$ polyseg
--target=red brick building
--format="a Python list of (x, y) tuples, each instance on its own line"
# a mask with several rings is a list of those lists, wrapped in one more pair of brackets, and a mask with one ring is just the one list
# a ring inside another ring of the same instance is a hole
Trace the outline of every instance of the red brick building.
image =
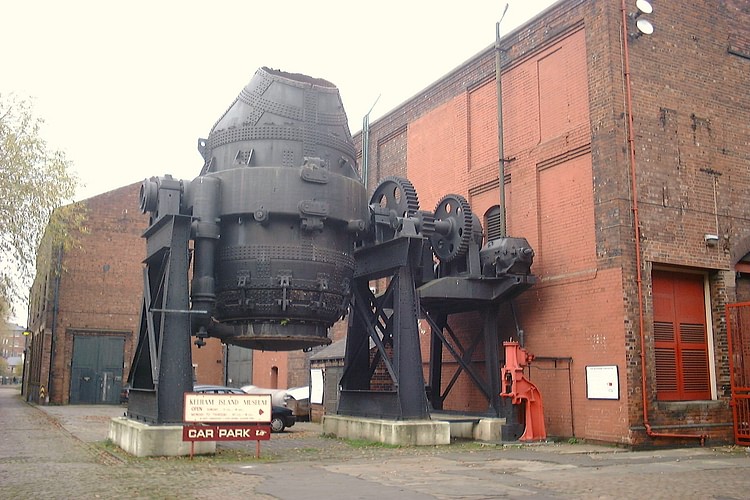
[[(750, 150), (750, 7), (743, 1), (660, 2), (647, 17), (656, 28), (652, 36), (635, 36), (635, 1), (618, 2), (563, 0), (501, 39), (506, 211), (508, 235), (526, 237), (535, 251), (533, 270), (539, 282), (517, 300), (518, 319), (525, 333), (525, 346), (538, 357), (529, 375), (543, 393), (547, 434), (627, 444), (669, 444), (705, 435), (718, 442), (732, 439), (725, 304), (748, 298), (743, 258), (750, 249), (748, 193)], [(431, 210), (445, 193), (463, 194), (483, 221), (500, 203), (495, 48), (489, 47), (369, 126), (368, 187), (389, 175), (406, 176), (415, 186), (423, 209)], [(446, 404), (446, 409), (468, 411), (486, 408), (486, 400), (467, 382)], [(507, 311), (504, 340), (516, 334), (512, 316)], [(462, 319), (459, 329), (466, 338), (478, 331)], [(429, 335), (422, 342), (423, 359), (427, 360)], [(604, 395), (595, 390), (599, 383), (611, 384)], [(628, 116), (633, 116), (633, 136), (629, 135)], [(354, 137), (361, 151), (362, 134)], [(636, 224), (641, 232), (636, 245)]]
[[(508, 235), (526, 237), (537, 254), (532, 269), (539, 281), (515, 303), (526, 346), (537, 357), (528, 375), (543, 393), (547, 434), (626, 444), (670, 445), (706, 436), (713, 442), (731, 441), (733, 420), (728, 389), (730, 376), (725, 304), (750, 299), (750, 239), (749, 174), (750, 148), (750, 6), (739, 0), (658, 3), (649, 18), (656, 28), (651, 36), (634, 37), (633, 0), (626, 0), (624, 15), (619, 1), (563, 0), (501, 39), (506, 211)], [(143, 232), (148, 222), (138, 211), (138, 184), (85, 200), (90, 218), (79, 248), (62, 255), (60, 279), (51, 266), (40, 268), (31, 295), (29, 326), (32, 331), (27, 381), (28, 398), (56, 403), (80, 402), (89, 396), (86, 364), (77, 361), (76, 351), (102, 353), (119, 342), (124, 370), (111, 377), (128, 376), (142, 295)], [(411, 99), (370, 125), (367, 179), (371, 191), (384, 176), (407, 176), (418, 192), (423, 210), (431, 210), (445, 193), (463, 194), (482, 220), (497, 213), (499, 171), (495, 50), (490, 46)], [(250, 379), (258, 386), (287, 387), (307, 384), (309, 353), (254, 352)], [(226, 353), (219, 344), (192, 353), (199, 382), (243, 384), (223, 373)], [(484, 411), (487, 401), (462, 374), (444, 407), (462, 411)], [(477, 318), (465, 314), (453, 330), (467, 338), (481, 329)], [(516, 337), (515, 320), (506, 306), (501, 339)], [(422, 348), (427, 361), (429, 338), (425, 324)], [(362, 134), (354, 136), (361, 154)], [(447, 380), (454, 367), (444, 364)], [(332, 340), (342, 338), (338, 324)]]
[[(145, 256), (145, 241), (141, 237), (149, 219), (138, 210), (140, 182), (81, 201), (86, 216), (80, 231), (75, 231), (73, 247), (64, 251), (53, 249), (43, 241), (37, 260), (37, 273), (30, 294), (28, 352), (24, 393), (29, 400), (41, 403), (61, 404), (78, 403), (119, 403), (120, 389), (127, 379), (138, 335), (138, 324), (143, 293), (143, 260)], [(204, 349), (193, 348), (193, 362), (195, 373), (203, 383), (221, 384), (223, 380), (223, 351), (220, 343), (213, 338)]]

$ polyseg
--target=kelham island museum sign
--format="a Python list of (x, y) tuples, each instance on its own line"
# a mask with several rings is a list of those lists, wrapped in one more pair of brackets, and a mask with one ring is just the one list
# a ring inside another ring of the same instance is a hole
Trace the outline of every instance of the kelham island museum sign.
[(257, 441), (256, 456), (260, 453), (259, 445), (261, 440), (269, 440), (271, 432), (270, 425), (272, 413), (271, 395), (228, 394), (186, 393), (184, 403), (184, 422), (191, 424), (183, 426), (183, 441), (212, 441), (253, 440)]

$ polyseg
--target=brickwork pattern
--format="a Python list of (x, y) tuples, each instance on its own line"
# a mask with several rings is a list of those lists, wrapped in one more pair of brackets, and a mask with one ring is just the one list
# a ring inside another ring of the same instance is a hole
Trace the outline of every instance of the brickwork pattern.
[[(574, 358), (570, 369), (571, 391), (560, 391), (558, 379), (539, 376), (550, 432), (632, 444), (649, 442), (643, 429), (638, 292), (625, 98), (621, 14), (618, 3), (573, 0), (557, 4), (544, 16), (503, 38), (503, 105), (507, 223), (510, 235), (526, 237), (536, 252), (534, 270), (541, 282), (517, 301), (528, 348), (538, 356)], [(728, 364), (723, 304), (737, 300), (736, 292), (748, 289), (745, 276), (734, 277), (732, 266), (750, 250), (750, 228), (745, 224), (750, 177), (746, 167), (750, 152), (750, 96), (745, 92), (750, 50), (747, 40), (750, 12), (745, 2), (733, 0), (715, 6), (706, 0), (691, 4), (660, 4), (650, 18), (658, 29), (653, 36), (629, 40), (636, 153), (636, 171), (643, 265), (643, 306), (647, 368), (654, 364), (651, 336), (650, 271), (655, 265), (707, 270), (717, 400), (678, 405), (656, 403), (653, 375), (649, 369), (647, 398), (652, 425), (693, 427), (719, 441), (729, 440), (726, 423), (731, 421), (726, 392)], [(370, 166), (370, 188), (378, 183), (371, 176), (403, 175), (403, 162), (426, 210), (448, 191), (466, 195), (480, 218), (499, 199), (494, 54), (491, 47), (423, 91), (420, 95), (370, 125), (370, 147), (378, 151), (393, 138), (406, 139), (406, 158)], [(586, 399), (585, 365), (617, 365), (620, 376), (620, 400), (600, 401)], [(480, 404), (468, 390), (462, 400), (450, 400), (456, 407), (474, 409)], [(708, 233), (720, 235), (719, 246), (707, 247), (702, 237)], [(468, 342), (473, 333), (457, 326), (458, 335)], [(427, 360), (428, 342), (422, 341), (423, 358)]]

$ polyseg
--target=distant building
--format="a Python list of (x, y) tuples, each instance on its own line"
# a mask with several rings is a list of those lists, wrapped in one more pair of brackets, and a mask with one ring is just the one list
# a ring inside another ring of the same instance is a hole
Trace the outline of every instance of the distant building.
[(19, 325), (8, 323), (0, 323), (0, 364), (0, 383), (10, 383), (21, 380), (23, 368), (23, 361), (26, 337), (24, 334), (25, 328)]

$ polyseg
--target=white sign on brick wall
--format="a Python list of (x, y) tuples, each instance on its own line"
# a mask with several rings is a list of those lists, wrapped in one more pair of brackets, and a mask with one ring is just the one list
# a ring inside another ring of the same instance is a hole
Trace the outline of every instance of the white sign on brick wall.
[(615, 365), (611, 366), (586, 366), (587, 399), (619, 399), (619, 384), (618, 367)]

